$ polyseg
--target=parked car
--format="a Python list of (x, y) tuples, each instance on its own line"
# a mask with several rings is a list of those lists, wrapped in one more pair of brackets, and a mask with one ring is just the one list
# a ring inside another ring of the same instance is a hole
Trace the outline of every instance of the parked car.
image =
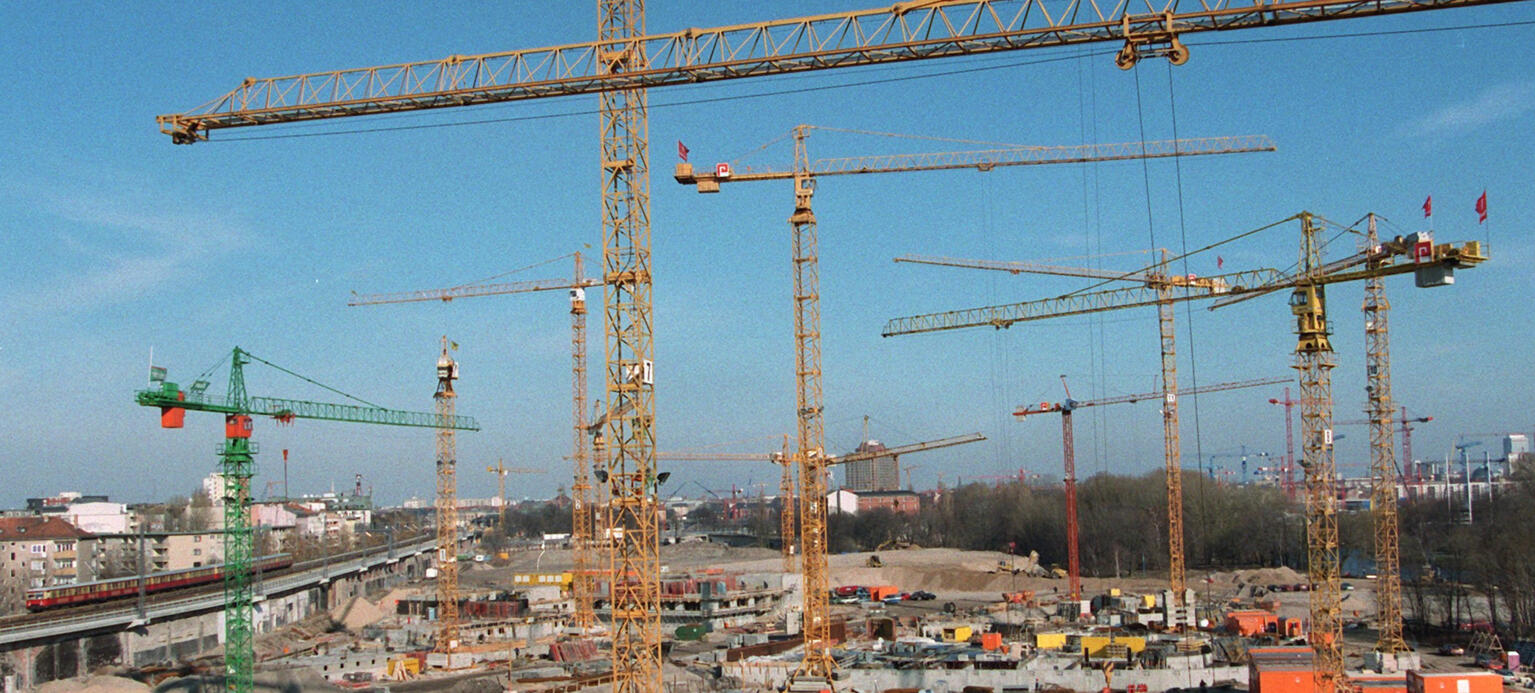
[(1466, 653), (1464, 647), (1453, 643), (1447, 643), (1442, 645), (1437, 649), (1437, 653), (1444, 656), (1462, 656)]
[(930, 601), (936, 599), (936, 595), (933, 593), (921, 590), (909, 593), (908, 599), (915, 601)]

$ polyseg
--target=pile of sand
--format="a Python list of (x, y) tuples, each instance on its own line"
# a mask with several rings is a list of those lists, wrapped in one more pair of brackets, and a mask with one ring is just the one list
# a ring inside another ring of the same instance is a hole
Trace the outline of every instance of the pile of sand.
[(45, 683), (35, 689), (40, 693), (143, 693), (150, 690), (149, 686), (131, 679), (113, 676), (92, 676), (86, 679), (72, 679)]
[(372, 603), (360, 597), (355, 597), (345, 603), (332, 609), (329, 614), (332, 620), (349, 630), (355, 632), (384, 618), (386, 614)]

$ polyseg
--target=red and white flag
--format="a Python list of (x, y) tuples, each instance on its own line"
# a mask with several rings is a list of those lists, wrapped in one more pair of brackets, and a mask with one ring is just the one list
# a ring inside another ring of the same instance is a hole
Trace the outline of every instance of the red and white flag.
[(1479, 224), (1484, 223), (1487, 219), (1487, 192), (1484, 190), (1480, 197), (1476, 200), (1475, 209), (1479, 216)]
[(1220, 269), (1223, 267), (1224, 261), (1222, 256), (1217, 256), (1217, 268)]
[(1432, 200), (1431, 195), (1427, 197), (1423, 205), (1424, 215), (1426, 217), (1431, 217), (1432, 211)]
[(677, 143), (678, 155), (681, 161), (687, 162), (689, 152), (688, 148), (679, 140)]

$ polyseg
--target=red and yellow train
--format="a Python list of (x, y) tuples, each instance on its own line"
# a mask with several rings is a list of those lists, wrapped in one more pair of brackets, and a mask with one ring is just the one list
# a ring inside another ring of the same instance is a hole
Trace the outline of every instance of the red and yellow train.
[[(26, 593), (26, 605), (29, 610), (36, 611), (136, 596), (139, 591), (140, 577), (133, 576), (89, 582), (29, 589)], [(150, 574), (144, 577), (144, 591), (150, 594), (221, 581), (223, 577), (223, 564)], [(291, 554), (282, 553), (257, 558), (260, 572), (269, 572), (290, 567), (293, 562)]]

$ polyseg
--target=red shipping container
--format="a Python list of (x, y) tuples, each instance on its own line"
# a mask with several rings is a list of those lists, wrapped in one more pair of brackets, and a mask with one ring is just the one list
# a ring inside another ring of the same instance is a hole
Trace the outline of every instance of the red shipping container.
[(1001, 649), (1002, 645), (1002, 640), (1001, 633), (995, 632), (989, 632), (981, 634), (981, 644), (983, 649), (987, 651), (996, 651)]
[(1502, 677), (1489, 672), (1464, 672), (1424, 673), (1416, 671), (1409, 671), (1406, 680), (1408, 693), (1503, 693), (1504, 688)]

